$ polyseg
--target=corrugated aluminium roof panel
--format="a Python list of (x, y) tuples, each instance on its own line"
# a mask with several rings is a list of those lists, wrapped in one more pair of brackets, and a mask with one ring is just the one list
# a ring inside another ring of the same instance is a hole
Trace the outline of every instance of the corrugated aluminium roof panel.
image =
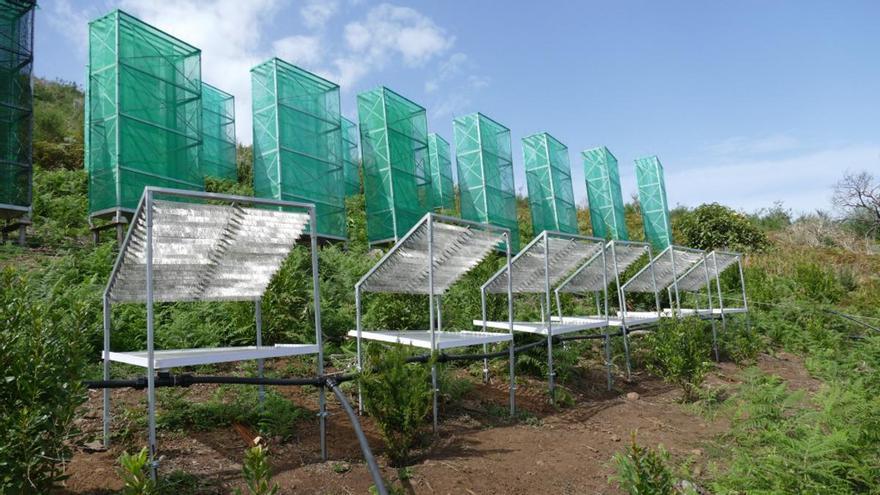
[[(604, 242), (600, 240), (559, 233), (547, 234), (547, 243), (543, 235), (536, 237), (511, 261), (511, 269), (513, 273), (512, 284), (514, 293), (540, 293), (545, 291), (545, 259), (547, 255), (547, 244), (549, 244), (549, 276), (551, 288), (594, 255), (601, 252)], [(503, 293), (507, 291), (507, 268), (503, 267), (484, 285), (489, 293)]]
[[(309, 214), (229, 205), (196, 204), (154, 199), (152, 220), (153, 252), (153, 298), (155, 302), (186, 301), (251, 300), (261, 297), (270, 281), (287, 257), (309, 222)], [(113, 302), (142, 302), (146, 300), (146, 215), (143, 207), (133, 222), (131, 234), (117, 270), (111, 277), (108, 293)]]
[(659, 254), (646, 266), (624, 284), (626, 290), (632, 292), (655, 292), (655, 280), (657, 291), (663, 290), (672, 284), (675, 279), (685, 273), (694, 265), (700, 262), (705, 254), (701, 251), (675, 246), (670, 246)]
[(589, 260), (558, 288), (559, 292), (568, 293), (577, 293), (597, 291), (602, 290), (606, 284), (612, 283), (615, 279), (615, 265), (618, 276), (622, 274), (634, 263), (648, 251), (648, 245), (643, 243), (618, 243), (612, 240), (606, 245), (605, 256), (605, 278), (603, 282), (603, 267), (602, 258), (598, 253)]
[[(481, 261), (503, 241), (503, 232), (495, 230), (487, 230), (433, 220), (433, 276), (434, 294), (441, 294)], [(428, 294), (428, 228), (427, 221), (423, 221), (392, 249), (361, 282), (362, 291), (416, 294)]]
[[(728, 268), (736, 263), (739, 255), (735, 253), (713, 251), (706, 256), (706, 265), (708, 268), (708, 276), (711, 283), (717, 275), (723, 272)], [(693, 267), (678, 279), (677, 284), (679, 290), (686, 291), (698, 291), (704, 289), (706, 285), (706, 271), (703, 267), (703, 261), (693, 266)]]

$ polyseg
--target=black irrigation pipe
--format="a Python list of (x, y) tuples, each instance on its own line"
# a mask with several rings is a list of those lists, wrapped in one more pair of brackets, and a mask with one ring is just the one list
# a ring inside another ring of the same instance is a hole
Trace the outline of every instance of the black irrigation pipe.
[(350, 419), (361, 447), (362, 453), (367, 464), (379, 495), (387, 495), (388, 493), (383, 481), (380, 470), (370, 449), (365, 435), (356, 414), (344, 394), (339, 388), (335, 380), (331, 378), (327, 378), (326, 384), (334, 393)]
[[(158, 373), (155, 382), (155, 387), (188, 387), (195, 384), (232, 384), (286, 386), (324, 386), (328, 384), (328, 380), (333, 380), (336, 384), (357, 379), (356, 373), (316, 377), (271, 378), (228, 376), (198, 376), (187, 374), (174, 375), (167, 373)], [(84, 381), (83, 384), (90, 389), (104, 389), (127, 388), (142, 389), (147, 388), (147, 381), (146, 377), (131, 379), (103, 380)], [(449, 354), (441, 353), (437, 355), (436, 362), (475, 361), (482, 359), (490, 359), (507, 356), (510, 350), (504, 350), (499, 352), (472, 354)], [(605, 339), (605, 334), (592, 334), (561, 337), (553, 336), (554, 343), (575, 340), (598, 339)], [(521, 353), (546, 344), (545, 339), (521, 345), (514, 348), (514, 353)], [(406, 363), (426, 363), (431, 361), (431, 354), (411, 356), (406, 359)], [(372, 371), (379, 371), (380, 367), (374, 367)]]
[(880, 332), (880, 328), (875, 327), (857, 319), (849, 315), (842, 313), (829, 309), (824, 309), (825, 312), (835, 315), (855, 323), (869, 329)]

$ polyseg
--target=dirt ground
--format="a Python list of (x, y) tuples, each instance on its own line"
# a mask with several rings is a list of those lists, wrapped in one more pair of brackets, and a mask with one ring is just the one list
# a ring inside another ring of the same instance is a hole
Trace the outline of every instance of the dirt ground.
[[(635, 430), (640, 444), (655, 446), (662, 443), (676, 460), (691, 460), (696, 479), (707, 467), (706, 449), (728, 426), (723, 416), (709, 420), (679, 403), (680, 391), (647, 374), (638, 374), (628, 383), (618, 378), (613, 392), (604, 391), (604, 376), (599, 372), (570, 381), (589, 385), (571, 390), (575, 405), (557, 410), (546, 403), (546, 382), (527, 380), (517, 390), (518, 409), (528, 412), (529, 420), (511, 421), (498, 412), (507, 405), (506, 383), (477, 384), (462, 400), (441, 411), (440, 432), (427, 450), (417, 452), (410, 479), (403, 482), (408, 494), (552, 494), (620, 493), (608, 479), (613, 473), (611, 457), (626, 446)], [(274, 479), (284, 494), (364, 494), (372, 484), (352, 428), (338, 402), (329, 400), (328, 461), (320, 461), (317, 421), (302, 422), (293, 441), (282, 444), (270, 442)], [(160, 433), (161, 470), (165, 473), (180, 470), (195, 475), (203, 482), (202, 493), (229, 493), (241, 484), (241, 460), (246, 443), (236, 428), (228, 427), (204, 432)], [(105, 452), (79, 448), (68, 467), (65, 494), (111, 493), (121, 488), (116, 461), (123, 449), (118, 444)], [(793, 387), (814, 391), (820, 383), (808, 376), (800, 360), (792, 355), (761, 356), (757, 364), (765, 371), (783, 377)], [(378, 430), (368, 417), (360, 418), (387, 479), (397, 480), (397, 471), (387, 467)], [(100, 392), (93, 392), (79, 428), (96, 436), (100, 431)], [(710, 376), (704, 387), (735, 387), (739, 368), (725, 362)], [(317, 410), (315, 393), (307, 389), (287, 388), (279, 391), (312, 410)], [(113, 394), (115, 405), (137, 406), (144, 396), (144, 391), (116, 390)], [(136, 431), (130, 441), (132, 446), (145, 443), (143, 431)], [(192, 399), (211, 394), (210, 386), (202, 386)]]

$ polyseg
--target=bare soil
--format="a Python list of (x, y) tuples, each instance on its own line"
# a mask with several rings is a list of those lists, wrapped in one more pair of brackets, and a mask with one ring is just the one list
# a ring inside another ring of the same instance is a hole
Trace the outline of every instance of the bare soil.
[[(435, 438), (426, 432), (426, 449), (416, 452), (410, 478), (402, 483), (409, 494), (555, 494), (620, 493), (615, 484), (608, 481), (613, 472), (611, 457), (626, 446), (635, 431), (640, 444), (655, 446), (661, 443), (678, 462), (689, 458), (697, 480), (708, 462), (705, 450), (729, 426), (722, 414), (711, 420), (680, 404), (680, 391), (645, 373), (635, 374), (629, 383), (618, 377), (613, 392), (604, 389), (604, 375), (596, 368), (569, 381), (579, 385), (568, 388), (576, 404), (558, 409), (547, 403), (546, 382), (526, 379), (517, 390), (518, 409), (528, 413), (515, 422), (506, 416), (507, 390), (505, 382), (478, 383), (465, 397), (441, 410), (440, 430)], [(339, 403), (329, 400), (328, 461), (321, 462), (317, 421), (303, 421), (292, 441), (281, 443), (269, 439), (275, 481), (285, 494), (364, 494), (372, 484), (353, 430)], [(196, 476), (203, 483), (199, 493), (229, 493), (242, 485), (240, 460), (247, 445), (242, 433), (231, 426), (206, 431), (160, 432), (159, 445), (162, 473), (180, 470)], [(66, 470), (69, 476), (62, 494), (112, 493), (122, 487), (115, 461), (125, 449), (136, 450), (145, 443), (145, 432), (140, 428), (105, 452), (79, 448)], [(793, 387), (815, 392), (820, 383), (809, 376), (797, 356), (783, 354), (760, 356), (757, 365), (765, 371), (783, 377)], [(125, 389), (113, 391), (115, 430), (126, 427), (118, 415), (124, 410), (142, 406), (145, 392)], [(79, 427), (90, 437), (100, 436), (101, 393), (92, 393)], [(387, 480), (397, 480), (397, 470), (387, 467), (378, 430), (369, 417), (360, 418)], [(706, 387), (736, 387), (739, 367), (723, 362), (707, 380)], [(303, 406), (317, 411), (317, 395), (313, 389), (292, 387), (278, 390)], [(210, 396), (211, 386), (193, 387), (191, 401)]]

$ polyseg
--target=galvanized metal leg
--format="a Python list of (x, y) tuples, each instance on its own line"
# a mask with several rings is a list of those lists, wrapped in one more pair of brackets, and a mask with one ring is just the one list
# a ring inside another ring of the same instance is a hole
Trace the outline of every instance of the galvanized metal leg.
[(438, 384), (438, 380), (437, 365), (433, 363), (431, 371), (432, 384), (433, 398), (433, 409), (432, 407), (433, 415), (433, 432), (436, 434), (438, 431), (438, 395), (439, 391)]
[(152, 193), (148, 190), (146, 194), (145, 208), (146, 232), (145, 254), (146, 268), (147, 355), (147, 380), (148, 388), (147, 392), (148, 410), (148, 443), (151, 478), (155, 481), (158, 475), (157, 442), (156, 437), (156, 408), (155, 385), (154, 350), (154, 320), (153, 287), (153, 269), (152, 262), (153, 258), (152, 219)]
[(605, 337), (604, 341), (605, 351), (605, 359), (607, 374), (607, 386), (609, 391), (613, 390), (612, 389), (612, 373), (611, 350), (611, 343), (610, 326), (606, 325), (605, 330)]
[(512, 339), (509, 344), (509, 392), (510, 414), (512, 418), (516, 415), (515, 392), (516, 385), (515, 368), (515, 359), (514, 342)]
[[(489, 381), (489, 362), (488, 358), (483, 358), (483, 383), (488, 385)], [(483, 353), (488, 355), (488, 345), (484, 343), (483, 346)]]
[(631, 379), (631, 364), (629, 348), (629, 342), (628, 329), (625, 324), (621, 324), (621, 329), (623, 341), (625, 357), (625, 361), (627, 381)]
[[(361, 315), (361, 304), (360, 287), (356, 285), (355, 292), (356, 318), (356, 326), (357, 338), (356, 342), (357, 360), (357, 369), (358, 373), (361, 373), (363, 369), (362, 364), (362, 341), (361, 334), (362, 330)], [(363, 404), (362, 389), (360, 384), (360, 380), (358, 380), (357, 388), (358, 404), (358, 414), (363, 415)]]
[[(322, 328), (319, 268), (319, 257), (317, 241), (317, 228), (316, 211), (313, 206), (309, 209), (310, 219), (310, 246), (312, 271), (315, 337), (318, 348), (316, 363), (316, 369), (318, 376), (323, 377), (324, 372), (323, 351), (323, 332)], [(320, 447), (322, 460), (327, 460), (326, 435), (326, 393), (325, 384), (319, 385), (319, 415)]]
[(25, 224), (21, 224), (20, 226), (19, 224), (19, 231), (18, 242), (19, 246), (24, 247), (26, 246), (26, 226)]
[[(259, 299), (255, 301), (255, 316), (256, 338), (256, 344), (258, 348), (262, 347), (262, 325), (261, 300)], [(260, 383), (258, 390), (258, 399), (261, 410), (262, 410), (265, 400), (265, 386)], [(258, 377), (263, 379), (264, 373), (264, 359), (257, 359), (258, 373)]]
[(547, 348), (548, 356), (547, 360), (548, 366), (549, 389), (550, 403), (555, 405), (555, 376), (553, 358), (553, 350), (552, 335), (548, 334), (547, 339)]
[[(110, 326), (111, 308), (109, 298), (105, 295), (103, 299), (103, 344), (104, 348), (103, 355), (103, 379), (106, 381), (110, 379), (110, 361), (109, 357), (110, 339)], [(109, 448), (110, 444), (111, 400), (111, 390), (108, 388), (103, 388), (103, 412), (102, 416), (103, 424), (103, 439), (105, 448)]]

